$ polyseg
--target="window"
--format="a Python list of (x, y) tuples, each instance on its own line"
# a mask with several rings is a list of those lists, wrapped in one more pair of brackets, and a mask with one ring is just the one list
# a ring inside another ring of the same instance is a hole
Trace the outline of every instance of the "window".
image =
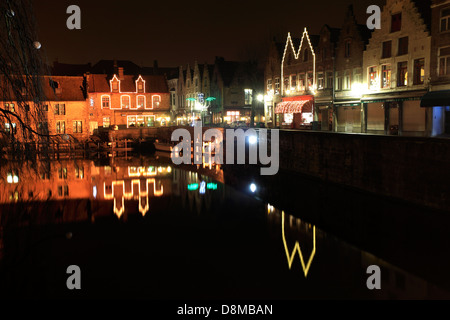
[(335, 83), (335, 90), (341, 90), (342, 88), (342, 78), (340, 76), (339, 72), (336, 72)]
[(230, 120), (230, 124), (232, 122), (239, 121), (240, 119), (240, 111), (227, 111), (227, 116)]
[(308, 61), (309, 57), (308, 56), (308, 49), (305, 49), (304, 52), (303, 56), (303, 60), (304, 62)]
[(381, 78), (382, 82), (381, 84), (383, 89), (385, 89), (390, 88), (391, 76), (391, 66), (389, 65), (382, 65), (382, 73)]
[(128, 116), (127, 119), (127, 128), (132, 127), (136, 127), (136, 116)]
[(440, 32), (450, 31), (450, 8), (446, 8), (448, 9), (444, 9), (441, 11), (440, 28)]
[(439, 76), (443, 76), (450, 75), (450, 47), (445, 47), (447, 48), (440, 48), (439, 51)]
[[(16, 123), (5, 123), (5, 132), (9, 134), (9, 133), (16, 134), (17, 130), (16, 125)], [(11, 128), (12, 126), (12, 130)]]
[(109, 128), (110, 126), (110, 117), (103, 117), (103, 127), (105, 128)]
[(368, 77), (369, 89), (374, 90), (378, 89), (377, 82), (377, 67), (370, 67), (368, 71)]
[(171, 93), (171, 105), (174, 106), (176, 105), (176, 95), (175, 93)]
[(392, 54), (392, 40), (383, 42), (382, 47), (382, 58), (390, 58)]
[(312, 90), (313, 88), (313, 76), (312, 72), (308, 72), (307, 75), (307, 80), (308, 90)]
[(245, 105), (251, 105), (252, 103), (252, 89), (246, 89), (244, 90), (245, 94)]
[(323, 75), (325, 74), (321, 73), (318, 73), (318, 89), (320, 90), (324, 89), (324, 77)]
[(56, 124), (56, 133), (61, 134), (65, 134), (65, 121), (57, 121)]
[(279, 94), (280, 92), (279, 93), (280, 89), (280, 78), (275, 78), (275, 94)]
[(62, 197), (63, 196), (67, 196), (69, 195), (68, 190), (68, 186), (66, 185), (64, 186), (58, 186), (58, 196)]
[(102, 96), (102, 108), (110, 108), (110, 97), (108, 96)]
[(350, 50), (351, 42), (350, 40), (346, 40), (345, 43), (345, 57), (348, 58), (350, 57)]
[(75, 177), (78, 179), (83, 179), (84, 177), (84, 168), (82, 165), (81, 167), (75, 166)]
[(65, 104), (56, 104), (54, 110), (54, 114), (57, 115), (66, 115), (66, 111)]
[(351, 84), (350, 73), (349, 71), (345, 71), (344, 75), (344, 79), (343, 88), (345, 90), (350, 90), (351, 88)]
[(67, 168), (65, 167), (61, 167), (59, 168), (58, 169), (58, 175), (59, 179), (67, 179)]
[(5, 103), (5, 109), (11, 112), (15, 112), (15, 104), (13, 103)]
[(304, 91), (305, 89), (305, 74), (300, 74), (299, 77), (299, 89), (300, 91)]
[(124, 108), (129, 108), (130, 106), (130, 97), (126, 95), (125, 95), (121, 97), (121, 107)]
[(273, 88), (272, 83), (272, 79), (268, 79), (267, 82), (267, 92), (270, 92)]
[(37, 128), (37, 132), (41, 134), (48, 134), (48, 122), (39, 122)]
[(143, 93), (144, 91), (144, 85), (143, 81), (138, 81), (137, 85), (138, 93)]
[(119, 81), (117, 80), (113, 80), (112, 83), (112, 91), (115, 92), (119, 92)]
[(144, 108), (145, 106), (145, 96), (138, 96), (137, 99), (137, 107), (140, 108)]
[(424, 59), (422, 58), (423, 59), (418, 59), (414, 60), (414, 72), (413, 77), (414, 75), (414, 80), (413, 82), (415, 85), (424, 83), (425, 72), (424, 67)]
[(153, 109), (155, 107), (159, 107), (160, 105), (160, 103), (161, 99), (159, 95), (153, 95), (152, 98), (152, 105)]
[(296, 90), (297, 88), (297, 76), (295, 75), (291, 75), (291, 90)]
[(398, 43), (398, 56), (403, 55), (408, 53), (408, 37), (401, 37), (403, 38), (399, 38)]
[(82, 121), (73, 121), (73, 133), (82, 133)]
[(333, 89), (333, 73), (331, 72), (327, 72), (327, 88), (331, 89), (332, 87)]
[(407, 63), (406, 61), (404, 62), (400, 62), (398, 63), (397, 72), (397, 87), (407, 86), (407, 79), (408, 75), (407, 68)]
[(398, 13), (391, 16), (391, 32), (396, 32), (401, 30), (401, 26), (402, 14), (400, 13)]
[(289, 88), (289, 77), (285, 77), (284, 80), (284, 90), (288, 90)]

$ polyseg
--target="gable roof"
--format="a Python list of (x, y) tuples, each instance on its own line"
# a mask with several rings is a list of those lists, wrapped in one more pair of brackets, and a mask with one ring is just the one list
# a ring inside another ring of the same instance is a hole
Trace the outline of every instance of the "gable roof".
[[(169, 91), (167, 82), (165, 76), (161, 75), (143, 75), (142, 77), (145, 82), (145, 93), (168, 93)], [(96, 92), (111, 92), (110, 84), (110, 80), (114, 77), (104, 74), (93, 74), (89, 76), (88, 83), (89, 87), (88, 91), (91, 93)], [(121, 92), (136, 92), (136, 81), (139, 76), (133, 75), (124, 75), (123, 79), (121, 80), (120, 85)]]

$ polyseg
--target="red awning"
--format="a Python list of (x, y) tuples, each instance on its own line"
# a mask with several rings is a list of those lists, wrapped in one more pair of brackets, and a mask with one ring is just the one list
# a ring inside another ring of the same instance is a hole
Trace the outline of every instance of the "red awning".
[(312, 112), (312, 103), (314, 103), (310, 100), (302, 100), (298, 101), (285, 101), (277, 104), (275, 111), (276, 114), (285, 113), (297, 113), (308, 112)]

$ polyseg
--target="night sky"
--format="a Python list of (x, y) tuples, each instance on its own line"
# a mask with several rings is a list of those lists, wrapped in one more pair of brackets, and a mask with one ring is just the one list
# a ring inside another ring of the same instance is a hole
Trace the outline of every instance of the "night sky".
[[(349, 1), (338, 0), (292, 1), (276, 1), (234, 0), (224, 1), (212, 0), (208, 1), (150, 0), (141, 1), (71, 0), (33, 0), (39, 38), (50, 64), (56, 59), (63, 63), (94, 63), (101, 59), (131, 60), (137, 64), (151, 66), (154, 60), (158, 60), (160, 66), (177, 66), (195, 61), (213, 63), (215, 56), (222, 56), (229, 60), (235, 60), (261, 56), (266, 50), (268, 39), (274, 36), (285, 37), (288, 31), (295, 37), (300, 37), (305, 26), (312, 33), (318, 33), (325, 22), (332, 27), (341, 27)], [(77, 4), (81, 9), (81, 30), (70, 30), (66, 28), (66, 21), (69, 16), (66, 12), (67, 6)], [(383, 5), (386, 0), (354, 0), (354, 10), (359, 23), (365, 23), (368, 16), (365, 12), (367, 7), (372, 4)]]

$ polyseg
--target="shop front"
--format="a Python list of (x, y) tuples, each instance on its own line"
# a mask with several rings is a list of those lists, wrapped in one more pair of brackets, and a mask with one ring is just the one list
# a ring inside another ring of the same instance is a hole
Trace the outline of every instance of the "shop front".
[(313, 114), (314, 108), (314, 96), (308, 95), (302, 95), (304, 96), (290, 97), (282, 98), (282, 102), (278, 103), (275, 109), (276, 121), (276, 125), (282, 128), (300, 129), (303, 130), (312, 129), (312, 125), (314, 118)]

